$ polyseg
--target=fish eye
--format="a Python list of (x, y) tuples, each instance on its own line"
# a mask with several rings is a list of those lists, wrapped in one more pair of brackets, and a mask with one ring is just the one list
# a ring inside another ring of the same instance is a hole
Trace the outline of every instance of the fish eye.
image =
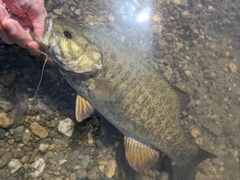
[(68, 39), (72, 39), (72, 34), (70, 32), (66, 31), (64, 31), (64, 36)]

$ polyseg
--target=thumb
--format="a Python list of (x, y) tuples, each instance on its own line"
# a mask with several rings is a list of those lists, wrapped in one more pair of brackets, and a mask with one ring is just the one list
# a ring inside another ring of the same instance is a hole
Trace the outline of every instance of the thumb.
[(33, 27), (34, 31), (35, 32), (37, 36), (41, 37), (43, 35), (45, 22), (45, 18), (47, 17), (47, 13), (45, 8), (44, 5), (44, 1), (42, 0), (38, 0), (37, 2), (33, 1), (29, 2), (27, 14), (28, 15)]

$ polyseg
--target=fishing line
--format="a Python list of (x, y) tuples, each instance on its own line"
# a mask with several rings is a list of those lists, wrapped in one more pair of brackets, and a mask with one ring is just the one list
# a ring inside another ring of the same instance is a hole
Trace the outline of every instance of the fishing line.
[(48, 55), (45, 53), (39, 50), (35, 47), (35, 50), (41, 54), (45, 56), (45, 60), (42, 68), (40, 80), (39, 80), (36, 91), (35, 92), (33, 98), (29, 98), (29, 100), (30, 102), (34, 100), (35, 100), (35, 98), (39, 89), (41, 83), (43, 78), (44, 73), (44, 69), (46, 64), (49, 59)]

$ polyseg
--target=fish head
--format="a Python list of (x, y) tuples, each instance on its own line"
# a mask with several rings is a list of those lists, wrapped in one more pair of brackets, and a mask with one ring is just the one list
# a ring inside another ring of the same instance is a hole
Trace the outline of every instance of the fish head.
[(49, 17), (47, 17), (45, 21), (45, 29), (42, 38), (34, 37), (34, 38), (40, 45), (45, 51), (51, 59), (59, 65), (64, 70), (76, 73), (88, 73), (95, 72), (98, 70), (102, 69), (102, 57), (101, 53), (98, 48), (91, 43), (88, 36), (91, 32), (87, 29), (79, 25), (72, 22), (67, 22), (67, 20), (60, 20), (54, 19), (54, 20)]

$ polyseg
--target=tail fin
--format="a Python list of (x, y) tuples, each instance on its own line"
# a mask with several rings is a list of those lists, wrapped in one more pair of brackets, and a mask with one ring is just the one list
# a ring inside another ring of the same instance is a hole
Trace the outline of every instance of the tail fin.
[(196, 156), (188, 162), (184, 164), (177, 164), (172, 166), (172, 176), (171, 180), (195, 180), (196, 174), (197, 173), (196, 168), (201, 162), (207, 159), (217, 158), (217, 156), (204, 150), (200, 148), (199, 147), (199, 152), (197, 156)]

